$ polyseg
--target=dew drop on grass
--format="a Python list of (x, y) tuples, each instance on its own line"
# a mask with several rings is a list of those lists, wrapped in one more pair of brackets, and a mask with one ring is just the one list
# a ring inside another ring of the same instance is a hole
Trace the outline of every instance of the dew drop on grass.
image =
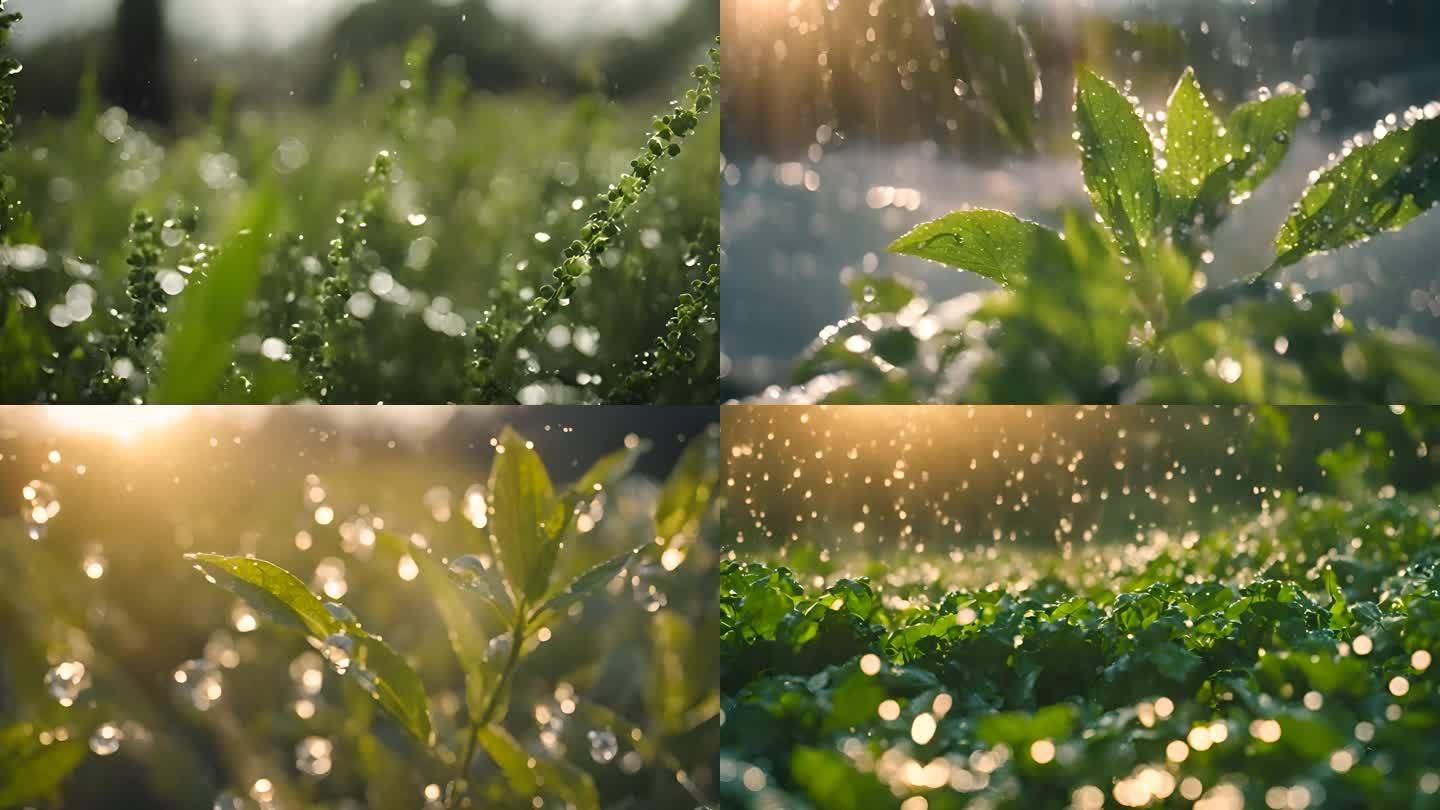
[(81, 661), (66, 661), (58, 664), (47, 671), (44, 677), (44, 685), (49, 695), (62, 705), (67, 707), (73, 705), (83, 691), (88, 687), (89, 681), (86, 667)]
[(590, 748), (590, 756), (596, 763), (607, 764), (614, 760), (618, 753), (619, 748), (618, 741), (615, 734), (608, 730), (592, 730), (586, 733)]

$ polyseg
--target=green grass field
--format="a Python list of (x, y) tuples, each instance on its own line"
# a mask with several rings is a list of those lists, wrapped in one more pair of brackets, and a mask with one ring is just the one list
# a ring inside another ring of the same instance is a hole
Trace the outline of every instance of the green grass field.
[(330, 102), (318, 108), (236, 106), (221, 89), (208, 120), (187, 120), (174, 133), (157, 131), (98, 101), (92, 77), (72, 118), (21, 121), (0, 164), (8, 199), (0, 277), (0, 402), (522, 402), (713, 402), (718, 366), (717, 117), (709, 112), (712, 63), (698, 50), (696, 75), (668, 79), (673, 97), (617, 103), (602, 96), (494, 95), (472, 91), (464, 76), (430, 66), (430, 39), (411, 43), (386, 80), (361, 88), (354, 72), (342, 71)]

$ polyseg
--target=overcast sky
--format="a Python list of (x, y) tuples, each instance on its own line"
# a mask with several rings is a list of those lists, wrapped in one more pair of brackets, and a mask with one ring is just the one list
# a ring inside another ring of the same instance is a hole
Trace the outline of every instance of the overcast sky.
[[(169, 0), (170, 23), (179, 34), (207, 39), (223, 46), (263, 43), (282, 49), (329, 23), (363, 0)], [(658, 20), (665, 21), (685, 5), (684, 0), (491, 0), (491, 5), (500, 15), (523, 21), (539, 35), (551, 41), (563, 42), (590, 31), (609, 33), (619, 30), (644, 30)], [(110, 21), (118, 0), (12, 0), (10, 10), (22, 12), (26, 19), (16, 33), (17, 40), (43, 37), (60, 30), (90, 27)]]

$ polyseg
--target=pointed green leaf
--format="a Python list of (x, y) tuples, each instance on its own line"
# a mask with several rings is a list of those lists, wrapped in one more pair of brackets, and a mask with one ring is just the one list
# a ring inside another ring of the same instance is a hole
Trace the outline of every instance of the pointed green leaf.
[(658, 498), (656, 510), (656, 536), (667, 543), (699, 523), (707, 508), (719, 478), (718, 455), (718, 443), (715, 436), (707, 434), (693, 439), (682, 454), (668, 478)]
[(1082, 166), (1088, 191), (1098, 213), (1107, 225), (1122, 254), (1133, 259), (1143, 258), (1153, 240), (1156, 227), (1159, 195), (1150, 135), (1132, 103), (1113, 85), (1083, 67), (1077, 81), (1077, 129), (1082, 152)]
[(801, 746), (796, 746), (791, 757), (791, 771), (795, 780), (818, 806), (832, 810), (871, 810), (898, 804), (892, 791), (872, 773), (856, 768), (850, 760), (837, 751)]
[(1176, 86), (1169, 100), (1165, 130), (1165, 165), (1158, 175), (1165, 206), (1164, 218), (1167, 224), (1179, 224), (1187, 215), (1210, 176), (1225, 167), (1233, 157), (1230, 138), (1201, 89), (1193, 69), (1187, 69)]
[(270, 618), (302, 629), (309, 635), (321, 641), (334, 634), (348, 635), (355, 643), (351, 671), (370, 694), (417, 739), (428, 746), (432, 741), (432, 731), (426, 695), (420, 679), (407, 662), (379, 638), (370, 634), (356, 621), (337, 618), (298, 578), (280, 566), (259, 559), (200, 553), (185, 555), (194, 561), (210, 581), (238, 595)]
[(1288, 154), (1299, 119), (1305, 103), (1305, 96), (1301, 91), (1239, 105), (1229, 116), (1226, 123), (1230, 138), (1238, 147), (1233, 168), (1234, 184), (1236, 193), (1248, 193), (1254, 190), (1270, 176)]
[(607, 584), (622, 572), (629, 563), (640, 553), (641, 548), (625, 552), (588, 569), (544, 603), (537, 615), (545, 611), (563, 611), (571, 605), (584, 599)]
[(701, 660), (704, 656), (696, 639), (705, 627), (692, 626), (691, 620), (671, 611), (663, 611), (655, 616), (651, 628), (653, 657), (650, 688), (648, 692), (651, 715), (665, 734), (677, 733), (685, 730), (687, 716), (693, 706), (713, 688), (713, 683), (692, 676), (702, 667)]
[(924, 258), (983, 276), (1003, 285), (1012, 285), (1024, 279), (1026, 273), (1036, 261), (1044, 261), (1063, 252), (1063, 243), (1058, 234), (1038, 224), (1020, 219), (1006, 212), (979, 209), (955, 212), (917, 227), (890, 245), (890, 251)]
[(340, 622), (326, 610), (323, 603), (295, 576), (283, 568), (267, 561), (252, 558), (203, 553), (185, 555), (206, 575), (209, 581), (234, 593), (272, 621), (298, 628), (320, 639), (339, 630)]
[(1330, 624), (1332, 628), (1338, 629), (1353, 624), (1353, 620), (1349, 614), (1347, 600), (1339, 584), (1337, 575), (1333, 567), (1326, 567), (1324, 575), (1324, 579), (1327, 591), (1332, 600), (1330, 608), (1331, 620)]
[(543, 461), (527, 441), (507, 427), (501, 437), (488, 485), (490, 517), (489, 528), (503, 572), (516, 595), (529, 599), (538, 598), (546, 590), (558, 545), (558, 534), (565, 521), (565, 509), (556, 497)]
[(484, 658), (489, 639), (468, 604), (471, 595), (461, 590), (451, 579), (448, 568), (433, 556), (429, 550), (416, 547), (402, 536), (386, 531), (377, 532), (377, 541), (394, 554), (408, 554), (417, 564), (420, 580), (429, 593), (446, 628), (448, 638), (464, 674), (467, 706), (473, 716), (479, 716), (490, 688), (490, 674)]
[(871, 275), (857, 275), (847, 283), (857, 314), (862, 316), (873, 314), (895, 314), (908, 305), (917, 297), (917, 291), (909, 280), (899, 277), (879, 277)]
[(87, 758), (89, 751), (82, 736), (63, 741), (54, 741), (43, 746), (37, 738), (38, 730), (29, 724), (21, 724), (0, 729), (0, 807), (17, 807), (27, 802), (43, 800), (58, 789), (64, 778)]
[(1292, 265), (1311, 254), (1335, 250), (1387, 231), (1398, 230), (1440, 201), (1440, 119), (1425, 119), (1404, 130), (1395, 131), (1376, 141), (1351, 149), (1338, 163), (1323, 172), (1307, 190), (1277, 239), (1277, 268)]
[(636, 441), (635, 447), (627, 447), (610, 453), (595, 462), (567, 492), (565, 503), (570, 504), (582, 500), (587, 502), (600, 492), (616, 484), (630, 474), (641, 456), (648, 452), (653, 445), (647, 440)]
[(1244, 199), (1275, 171), (1288, 153), (1304, 102), (1304, 94), (1297, 93), (1246, 103), (1235, 109), (1226, 120), (1225, 129), (1229, 161), (1205, 180), (1188, 212), (1181, 212), (1179, 219), (1184, 223), (1199, 222), (1209, 231), (1213, 231), (1223, 220), (1228, 208)]
[(970, 90), (990, 115), (997, 129), (1016, 144), (1026, 147), (1033, 145), (1037, 100), (1037, 70), (1031, 50), (1019, 26), (989, 11), (961, 3), (953, 8), (952, 17), (955, 40), (948, 48), (956, 77), (968, 84)]
[(231, 345), (243, 331), (249, 305), (259, 285), (264, 247), (277, 212), (277, 203), (273, 192), (267, 188), (255, 193), (249, 207), (242, 213), (234, 234), (226, 240), (204, 279), (194, 279), (181, 301), (166, 337), (166, 365), (152, 400), (157, 403), (199, 403), (215, 401), (218, 387), (231, 361)]
[(504, 774), (511, 790), (518, 796), (548, 795), (563, 799), (578, 810), (600, 810), (598, 792), (590, 775), (567, 762), (544, 755), (536, 755), (527, 750), (502, 726), (492, 725), (478, 733), (479, 743)]

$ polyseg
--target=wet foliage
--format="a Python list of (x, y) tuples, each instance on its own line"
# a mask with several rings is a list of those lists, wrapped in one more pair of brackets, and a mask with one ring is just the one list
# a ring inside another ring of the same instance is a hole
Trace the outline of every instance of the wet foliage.
[[(958, 0), (919, 4), (797, 0), (778, 12), (765, 3), (736, 0), (725, 25), (726, 112), (722, 190), (728, 257), (725, 297), (746, 303), (724, 314), (728, 389), (734, 396), (801, 402), (1425, 402), (1434, 383), (1433, 222), (1435, 82), (1425, 44), (1440, 20), (1431, 4), (1404, 1), (1364, 10), (1322, 0), (1279, 0), (1260, 4)], [(1055, 256), (1055, 233), (1069, 243)]]
[(900, 278), (854, 279), (855, 315), (824, 330), (795, 372), (798, 399), (832, 402), (1247, 402), (1252, 403), (1427, 402), (1440, 393), (1440, 349), (1411, 335), (1365, 328), (1344, 318), (1339, 296), (1277, 281), (1278, 272), (1310, 255), (1349, 246), (1408, 224), (1434, 205), (1440, 169), (1440, 103), (1390, 116), (1370, 134), (1347, 142), (1333, 166), (1317, 172), (1275, 241), (1273, 264), (1245, 273), (1234, 285), (1211, 287), (1206, 276), (1215, 229), (1263, 183), (1286, 156), (1306, 101), (1300, 91), (1268, 95), (1219, 117), (1190, 70), (1181, 77), (1164, 112), (1146, 115), (1113, 84), (1082, 68), (1076, 85), (1075, 136), (1094, 213), (1068, 211), (1061, 232), (994, 210), (962, 210), (917, 227), (890, 245), (890, 251), (921, 257), (985, 277), (1005, 288), (988, 296), (933, 303)]
[[(718, 700), (715, 670), (715, 546), (709, 511), (718, 469), (715, 431), (626, 438), (597, 456), (564, 449), (582, 440), (573, 424), (532, 422), (534, 442), (507, 428), (468, 453), (493, 455), (488, 479), (467, 482), (468, 465), (367, 434), (320, 416), (275, 417), (263, 436), (235, 428), (232, 416), (164, 427), (195, 442), (194, 453), (118, 473), (130, 445), (17, 440), (10, 427), (44, 423), (36, 408), (37, 416), (8, 415), (1, 445), (9, 513), (0, 520), (0, 623), (0, 805), (42, 807), (210, 807), (232, 810), (287, 807), (688, 808), (714, 803)], [(125, 525), (109, 524), (94, 510), (124, 494)], [(289, 442), (303, 451), (275, 464), (273, 446)], [(652, 452), (677, 460), (647, 477)]]
[(718, 121), (712, 106), (719, 56), (696, 52), (694, 69), (669, 81), (674, 98), (614, 102), (598, 92), (563, 99), (535, 93), (497, 95), (476, 91), (459, 65), (431, 65), (435, 37), (426, 31), (393, 59), (387, 73), (363, 85), (358, 70), (342, 70), (330, 101), (317, 109), (248, 109), (220, 87), (210, 116), (164, 133), (98, 101), (98, 77), (89, 73), (74, 117), (18, 122), (16, 143), (1, 162), (10, 205), (0, 262), (0, 401), (112, 403), (217, 402), (713, 403), (718, 372), (718, 224), (715, 209)]
[[(966, 548), (933, 533), (886, 530), (886, 543), (866, 549), (853, 538), (827, 535), (827, 508), (802, 506), (803, 522), (767, 509), (790, 476), (762, 476), (749, 460), (761, 447), (740, 444), (726, 518), (735, 542), (721, 568), (722, 800), (735, 808), (1067, 808), (1093, 810), (1104, 807), (1426, 808), (1440, 806), (1435, 727), (1440, 701), (1434, 657), (1440, 647), (1440, 546), (1435, 541), (1440, 502), (1432, 490), (1398, 491), (1387, 469), (1396, 460), (1434, 446), (1368, 432), (1320, 453), (1324, 487), (1253, 485), (1260, 507), (1235, 506), (1201, 529), (1178, 515), (1129, 535), (1102, 532), (1072, 547), (1000, 542)], [(908, 481), (933, 479), (934, 469), (912, 467), (866, 503), (924, 514)], [(1114, 509), (1167, 499), (1164, 484), (1128, 499), (1117, 486)], [(799, 440), (795, 431), (773, 427), (769, 448)], [(1260, 471), (1283, 466), (1252, 448)]]

